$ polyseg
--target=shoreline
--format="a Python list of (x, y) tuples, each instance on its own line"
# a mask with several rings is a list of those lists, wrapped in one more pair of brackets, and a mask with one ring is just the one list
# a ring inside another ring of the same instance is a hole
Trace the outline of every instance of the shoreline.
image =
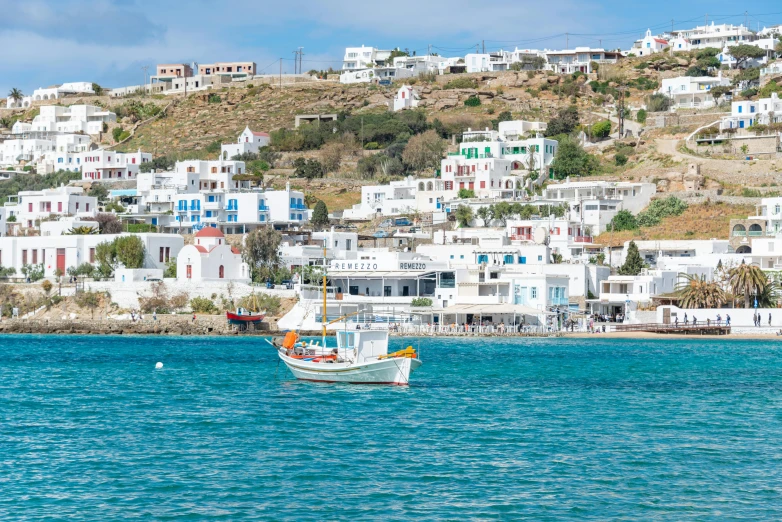
[[(229, 327), (223, 319), (217, 320), (206, 320), (200, 318), (194, 323), (189, 320), (151, 322), (108, 321), (12, 320), (0, 321), (0, 334), (16, 335), (93, 335), (194, 336), (235, 337), (256, 337), (281, 335), (284, 331), (276, 328), (276, 324), (262, 323), (261, 329), (240, 331)], [(416, 333), (390, 332), (390, 337), (411, 338), (488, 339), (492, 338), (515, 339), (547, 338), (568, 339), (633, 339), (656, 340), (668, 339), (681, 340), (693, 339), (734, 340), (777, 340), (782, 341), (782, 337), (773, 332), (763, 330), (756, 333), (744, 331), (727, 335), (692, 335), (643, 332), (608, 332), (604, 333), (570, 332), (559, 332), (513, 335), (486, 334), (472, 335), (439, 335)], [(298, 332), (303, 337), (321, 337), (321, 330)], [(327, 335), (332, 338), (336, 332), (328, 331)]]

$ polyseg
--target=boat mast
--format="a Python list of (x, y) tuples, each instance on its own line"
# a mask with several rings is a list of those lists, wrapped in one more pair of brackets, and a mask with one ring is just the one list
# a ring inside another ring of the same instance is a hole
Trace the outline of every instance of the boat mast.
[(326, 239), (324, 239), (323, 248), (323, 277), (322, 284), (323, 298), (322, 321), (322, 344), (325, 349), (326, 343), (327, 312), (327, 260)]

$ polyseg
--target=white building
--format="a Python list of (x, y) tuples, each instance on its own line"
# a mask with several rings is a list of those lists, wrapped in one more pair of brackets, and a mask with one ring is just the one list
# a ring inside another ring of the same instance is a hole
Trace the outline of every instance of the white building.
[(18, 101), (8, 97), (6, 108), (25, 108), (31, 106), (33, 101), (38, 101), (55, 100), (67, 95), (80, 94), (94, 94), (93, 85), (91, 82), (72, 82), (45, 88), (41, 88), (34, 90), (32, 96), (26, 96)]
[(592, 235), (597, 235), (605, 231), (609, 223), (620, 210), (627, 210), (636, 215), (648, 205), (656, 192), (656, 186), (651, 183), (630, 182), (586, 181), (572, 182), (567, 180), (562, 183), (550, 184), (545, 187), (542, 196), (534, 201), (535, 205), (565, 203), (569, 206), (568, 216), (569, 220), (582, 223), (583, 227), (588, 227)]
[(413, 88), (412, 86), (404, 85), (397, 91), (396, 97), (395, 95), (393, 110), (396, 112), (405, 109), (411, 109), (418, 106), (420, 98), (417, 92)]
[(24, 265), (43, 265), (45, 277), (53, 277), (58, 270), (65, 275), (69, 268), (74, 268), (84, 263), (96, 264), (96, 249), (98, 244), (112, 241), (118, 237), (132, 235), (139, 237), (144, 244), (145, 254), (143, 268), (156, 269), (165, 269), (165, 260), (175, 258), (184, 244), (182, 236), (175, 234), (121, 234), (117, 235), (75, 235), (12, 237), (0, 237), (0, 265), (6, 267), (14, 267), (19, 275)]
[(98, 107), (89, 105), (73, 105), (68, 107), (62, 106), (40, 106), (40, 114), (34, 117), (32, 123), (15, 122), (11, 133), (18, 134), (30, 132), (48, 132), (81, 133), (96, 135), (103, 132), (104, 124), (112, 123), (117, 121), (116, 114)]
[(726, 45), (730, 45), (738, 43), (749, 43), (755, 39), (754, 33), (742, 25), (724, 24), (716, 25), (713, 21), (711, 25), (697, 26), (691, 29), (679, 30), (672, 31), (671, 35), (675, 38), (679, 37), (687, 40), (690, 45), (690, 49), (697, 49), (712, 48), (723, 49)]
[(19, 224), (24, 227), (31, 228), (35, 226), (37, 220), (54, 216), (74, 215), (80, 217), (93, 217), (97, 212), (97, 198), (85, 195), (81, 187), (62, 186), (57, 188), (38, 191), (23, 191), (13, 196), (8, 197), (9, 201), (5, 206), (9, 217), (14, 216)]
[(365, 83), (378, 83), (389, 84), (394, 81), (402, 79), (416, 77), (419, 73), (412, 69), (380, 66), (368, 69), (352, 70), (344, 72), (340, 75), (340, 83), (344, 84)]
[(673, 108), (707, 108), (715, 106), (715, 101), (710, 91), (713, 87), (722, 86), (730, 86), (730, 80), (722, 77), (721, 71), (717, 77), (694, 77), (684, 76), (663, 79), (661, 88), (659, 92), (669, 97), (671, 100)]
[(671, 271), (643, 269), (641, 275), (633, 276), (612, 275), (600, 283), (598, 299), (588, 300), (591, 313), (610, 316), (614, 321), (623, 322), (629, 322), (633, 320), (633, 313), (641, 306), (649, 306), (653, 297), (674, 292), (681, 277), (679, 271)]
[(419, 181), (412, 177), (408, 177), (400, 181), (393, 181), (386, 185), (366, 185), (361, 187), (361, 202), (344, 211), (343, 218), (351, 220), (362, 220), (380, 216), (392, 216), (411, 211), (417, 209), (416, 194)]
[(665, 39), (661, 38), (657, 36), (653, 36), (650, 29), (647, 29), (646, 34), (643, 38), (635, 42), (633, 48), (629, 51), (637, 56), (646, 56), (663, 51), (669, 47), (669, 42)]
[(541, 58), (545, 63), (546, 55), (546, 51), (541, 51), (534, 49), (519, 49), (517, 48), (513, 51), (508, 51), (500, 50), (496, 52), (486, 53), (470, 53), (465, 56), (464, 61), (466, 72), (473, 73), (503, 71), (511, 70), (513, 63), (520, 63), (522, 69), (527, 67), (532, 68), (532, 66), (525, 65), (532, 62), (532, 59)]
[(299, 227), (307, 223), (311, 216), (311, 212), (304, 203), (304, 192), (293, 190), (287, 184), (285, 190), (250, 191), (246, 192), (205, 189), (201, 192), (178, 196), (174, 213), (174, 220), (171, 224), (172, 230), (178, 230), (184, 233), (188, 230), (197, 231), (205, 227), (221, 228), (226, 233), (244, 233), (260, 226), (270, 225), (289, 227)]
[(731, 115), (721, 119), (720, 130), (729, 129), (743, 129), (758, 124), (766, 125), (772, 123), (777, 123), (782, 122), (782, 101), (777, 93), (772, 93), (769, 98), (763, 98), (756, 100), (745, 100), (732, 102), (731, 107)]
[(132, 180), (137, 177), (141, 164), (152, 161), (152, 154), (139, 151), (133, 153), (124, 153), (99, 149), (85, 152), (79, 154), (82, 171), (82, 179), (86, 181), (107, 181)]
[(592, 63), (594, 62), (598, 64), (615, 63), (621, 58), (621, 52), (607, 51), (603, 49), (594, 49), (587, 47), (578, 47), (572, 50), (545, 51), (548, 63), (547, 68), (557, 73), (564, 74), (571, 74), (577, 72), (588, 73), (592, 72)]
[(92, 144), (89, 136), (81, 134), (56, 134), (45, 132), (30, 132), (21, 137), (6, 140), (0, 143), (0, 165), (6, 165), (11, 166), (20, 164), (29, 165), (35, 165), (38, 173), (47, 173), (59, 170), (66, 170), (77, 172), (81, 169), (81, 153), (88, 150)]
[(230, 144), (222, 144), (221, 149), (221, 159), (228, 160), (232, 159), (236, 156), (247, 153), (258, 153), (258, 150), (262, 147), (268, 146), (270, 142), (270, 135), (265, 132), (254, 132), (247, 127), (239, 136), (236, 143)]
[(381, 50), (371, 47), (366, 47), (362, 45), (361, 47), (347, 47), (345, 53), (343, 60), (342, 71), (352, 71), (370, 68), (376, 66), (380, 66), (384, 65), (391, 55), (391, 51)]
[(207, 227), (196, 233), (194, 239), (195, 243), (183, 247), (176, 256), (177, 262), (177, 279), (181, 281), (218, 281), (222, 280), (246, 283), (250, 282), (249, 266), (243, 262), (241, 252), (237, 249), (227, 244), (224, 235), (217, 228)]

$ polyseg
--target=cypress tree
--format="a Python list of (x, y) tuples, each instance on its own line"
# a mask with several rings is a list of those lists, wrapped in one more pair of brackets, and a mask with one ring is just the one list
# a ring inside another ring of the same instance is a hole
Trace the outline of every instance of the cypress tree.
[(637, 246), (634, 241), (631, 241), (628, 247), (628, 253), (624, 264), (619, 268), (618, 273), (621, 275), (636, 275), (640, 274), (642, 269), (646, 267), (646, 266), (641, 257)]
[(316, 204), (313, 211), (311, 222), (314, 227), (321, 228), (329, 224), (328, 210), (326, 204), (320, 199)]

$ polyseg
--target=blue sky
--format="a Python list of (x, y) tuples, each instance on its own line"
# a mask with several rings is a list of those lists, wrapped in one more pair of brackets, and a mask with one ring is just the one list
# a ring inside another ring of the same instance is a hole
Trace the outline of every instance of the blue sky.
[(0, 0), (0, 96), (5, 96), (10, 88), (17, 87), (27, 94), (36, 88), (69, 81), (94, 81), (108, 88), (142, 83), (142, 66), (171, 62), (253, 60), (260, 70), (276, 74), (282, 56), (284, 72), (293, 72), (293, 50), (304, 47), (304, 69), (339, 67), (345, 46), (399, 47), (424, 53), (430, 43), (439, 55), (460, 56), (484, 42), (488, 50), (503, 48), (560, 48), (584, 45), (626, 48), (650, 26), (655, 33), (670, 28), (673, 17), (676, 29), (702, 24), (708, 13), (708, 21), (743, 23), (745, 8), (752, 28), (782, 23), (782, 3), (770, 0), (740, 3), (723, 1), (596, 2), (588, 0), (550, 0), (546, 2), (518, 0), (442, 0), (377, 2), (372, 0), (284, 0), (233, 0), (229, 2), (193, 0)]

